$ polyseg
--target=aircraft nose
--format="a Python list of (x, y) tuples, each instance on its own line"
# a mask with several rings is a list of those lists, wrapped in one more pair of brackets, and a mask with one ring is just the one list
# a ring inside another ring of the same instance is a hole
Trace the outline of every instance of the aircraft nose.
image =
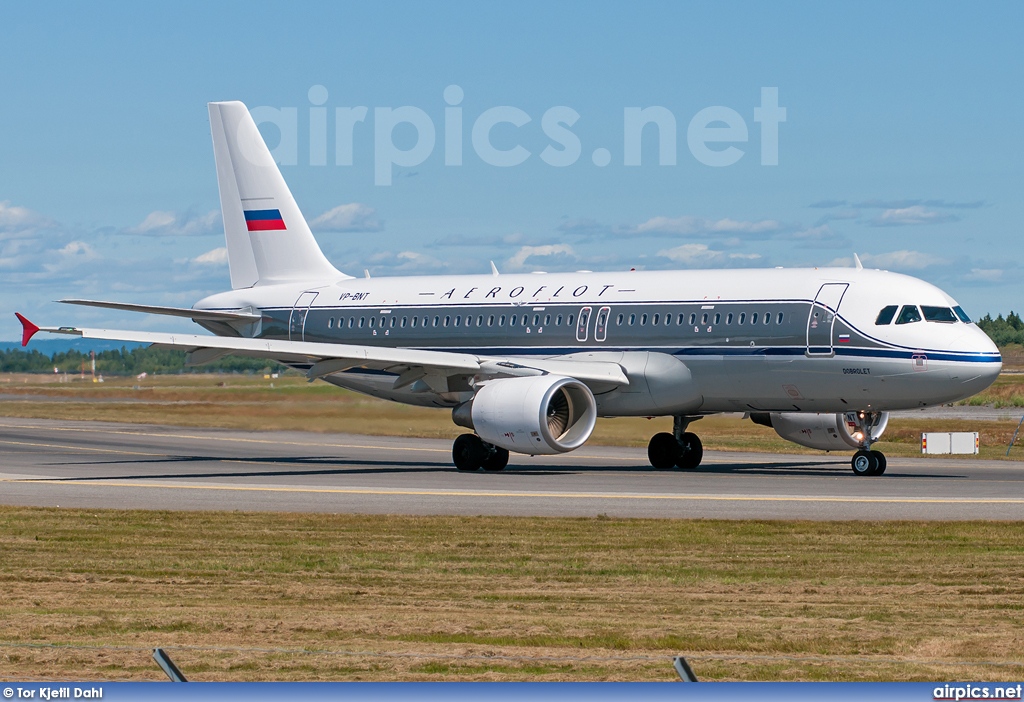
[(998, 347), (992, 341), (981, 329), (973, 328), (970, 340), (971, 351), (986, 358), (979, 358), (979, 362), (970, 364), (972, 367), (969, 373), (960, 373), (958, 378), (962, 381), (964, 391), (972, 395), (981, 392), (990, 386), (999, 376), (1002, 366), (1002, 361)]

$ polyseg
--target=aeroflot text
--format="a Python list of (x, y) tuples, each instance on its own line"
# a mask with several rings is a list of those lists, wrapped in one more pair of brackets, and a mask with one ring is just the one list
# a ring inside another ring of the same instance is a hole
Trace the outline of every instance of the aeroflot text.
[(973, 701), (978, 700), (1021, 700), (1023, 684), (1018, 684), (1014, 686), (997, 686), (993, 687), (972, 685), (953, 685), (947, 684), (933, 689), (933, 700)]
[[(374, 184), (391, 186), (394, 167), (412, 168), (425, 162), (434, 151), (438, 133), (431, 115), (420, 107), (374, 107), (372, 121)], [(698, 111), (689, 121), (686, 131), (687, 146), (695, 160), (708, 167), (726, 167), (738, 162), (746, 153), (735, 145), (748, 142), (748, 125), (742, 114), (726, 106), (710, 106)], [(534, 121), (530, 114), (517, 107), (507, 105), (488, 108), (471, 119), (470, 140), (474, 154), (484, 163), (498, 168), (521, 165), (535, 154), (520, 144), (517, 130)], [(663, 106), (625, 107), (623, 111), (622, 160), (623, 166), (642, 166), (642, 139), (647, 125), (652, 124), (657, 138), (658, 162), (660, 166), (676, 166), (677, 123), (675, 115)], [(568, 106), (552, 106), (542, 114), (539, 127), (550, 143), (538, 153), (542, 162), (555, 168), (576, 164), (584, 152), (580, 137), (570, 129), (580, 118), (580, 113)], [(249, 111), (257, 124), (273, 124), (279, 132), (279, 141), (272, 154), (279, 165), (299, 165), (299, 108), (259, 106)], [(761, 87), (761, 104), (753, 109), (753, 121), (760, 125), (760, 165), (774, 166), (779, 164), (779, 124), (786, 121), (786, 108), (778, 106), (778, 87)], [(449, 85), (443, 92), (444, 103), (443, 136), (444, 166), (462, 166), (465, 135), (463, 107), (464, 91), (459, 85)], [(355, 137), (367, 133), (368, 106), (335, 107), (334, 112), (335, 166), (353, 166)], [(328, 90), (317, 84), (308, 90), (309, 166), (326, 166), (328, 162)], [(612, 163), (612, 151), (602, 146), (590, 152), (593, 165), (604, 168)], [(404, 137), (416, 133), (411, 146), (402, 149), (395, 141), (396, 131)], [(495, 128), (502, 133), (500, 149), (491, 139)]]

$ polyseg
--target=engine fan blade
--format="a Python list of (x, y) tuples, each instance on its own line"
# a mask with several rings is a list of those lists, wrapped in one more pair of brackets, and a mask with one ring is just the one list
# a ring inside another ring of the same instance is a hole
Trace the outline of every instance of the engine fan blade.
[(562, 436), (568, 428), (571, 411), (570, 401), (568, 396), (563, 390), (559, 389), (557, 393), (553, 396), (547, 410), (547, 423), (550, 434), (554, 437), (558, 438)]

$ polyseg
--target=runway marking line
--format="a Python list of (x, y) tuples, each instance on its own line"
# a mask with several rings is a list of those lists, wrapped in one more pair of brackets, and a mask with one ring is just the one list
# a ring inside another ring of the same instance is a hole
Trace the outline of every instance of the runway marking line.
[(308, 488), (175, 484), (142, 482), (90, 481), (80, 481), (45, 479), (27, 479), (23, 480), (4, 480), (0, 482), (105, 487), (151, 488), (165, 489), (318, 494), (339, 494), (393, 496), (421, 496), (525, 498), (624, 500), (712, 501), (761, 502), (801, 502), (911, 504), (1024, 504), (1024, 499), (1002, 498), (882, 498), (822, 496), (732, 496), (710, 495), (656, 495), (593, 493), (501, 492), (436, 490), (389, 490), (350, 488)]
[[(1, 426), (14, 429), (28, 429), (42, 431), (56, 431), (98, 433), (156, 438), (203, 440), (230, 442), (290, 446), (301, 446), (307, 448), (323, 447), (328, 448), (359, 449), (383, 449), (403, 451), (431, 452), (448, 454), (449, 450), (443, 449), (378, 445), (355, 445), (332, 443), (310, 443), (294, 441), (282, 441), (208, 435), (166, 434), (123, 430), (68, 427), (50, 427), (35, 425), (20, 425), (6, 424)], [(637, 459), (630, 457), (602, 456), (574, 454), (565, 458), (588, 460), (598, 459), (633, 462)], [(722, 459), (713, 459), (708, 462), (717, 462)], [(394, 437), (400, 439), (409, 437)], [(1, 440), (0, 443), (8, 443)]]
[(32, 442), (5, 440), (0, 439), (0, 444), (60, 449), (97, 452), (113, 454), (133, 455), (153, 457), (164, 457), (169, 454), (164, 454), (130, 451), (119, 449), (100, 448), (80, 446), (68, 446), (57, 444), (52, 444)]

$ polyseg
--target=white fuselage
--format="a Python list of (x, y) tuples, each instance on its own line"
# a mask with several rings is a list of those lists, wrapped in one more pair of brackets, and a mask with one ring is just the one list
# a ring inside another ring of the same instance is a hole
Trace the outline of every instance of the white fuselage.
[[(618, 362), (631, 380), (628, 387), (593, 388), (602, 416), (689, 414), (728, 411), (828, 412), (907, 409), (964, 399), (988, 386), (1002, 369), (998, 349), (976, 325), (960, 320), (875, 323), (881, 310), (889, 306), (952, 310), (957, 303), (937, 287), (912, 277), (875, 270), (824, 268), (794, 269), (483, 275), (346, 279), (308, 284), (265, 285), (213, 295), (195, 305), (200, 310), (251, 308), (264, 314), (260, 323), (241, 325), (202, 323), (217, 334), (461, 352), (524, 358), (566, 358)], [(325, 377), (329, 382), (391, 400), (421, 405), (454, 406), (472, 396), (471, 378), (441, 391), (421, 385), (395, 390), (395, 375), (353, 369)]]

